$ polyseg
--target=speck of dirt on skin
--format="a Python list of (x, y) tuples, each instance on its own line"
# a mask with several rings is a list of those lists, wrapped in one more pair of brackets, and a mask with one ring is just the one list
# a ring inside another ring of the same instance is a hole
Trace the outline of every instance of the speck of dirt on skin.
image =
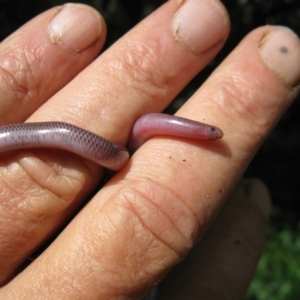
[(279, 49), (280, 52), (285, 54), (288, 53), (288, 48), (285, 46), (281, 46)]

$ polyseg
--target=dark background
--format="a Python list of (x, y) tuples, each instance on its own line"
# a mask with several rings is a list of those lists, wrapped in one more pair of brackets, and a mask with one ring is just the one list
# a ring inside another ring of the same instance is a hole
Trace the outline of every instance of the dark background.
[[(247, 176), (261, 178), (269, 187), (275, 207), (272, 218), (273, 226), (279, 227), (286, 226), (298, 230), (299, 226), (300, 209), (298, 203), (300, 199), (300, 122), (299, 118), (300, 106), (299, 97), (285, 115), (275, 130), (268, 139), (254, 159), (246, 173)], [(193, 80), (187, 88), (183, 91), (169, 108), (168, 111), (172, 113), (178, 108), (184, 99), (188, 98), (201, 84), (213, 70), (239, 42), (248, 32), (257, 27), (268, 24), (288, 26), (300, 36), (300, 0), (224, 0), (223, 2), (231, 16), (232, 27), (229, 39), (224, 48), (214, 61), (200, 74)], [(158, 0), (93, 0), (89, 1), (74, 1), (88, 4), (99, 10), (106, 19), (108, 26), (108, 33), (106, 48), (152, 11), (166, 1)], [(34, 0), (0, 0), (0, 39), (2, 40), (27, 21), (43, 11), (66, 2), (61, 0), (46, 0), (42, 1)]]

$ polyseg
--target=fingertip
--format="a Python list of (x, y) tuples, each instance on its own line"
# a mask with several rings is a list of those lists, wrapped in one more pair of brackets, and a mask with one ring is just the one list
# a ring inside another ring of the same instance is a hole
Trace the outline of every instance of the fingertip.
[(55, 15), (49, 24), (49, 32), (52, 43), (53, 43), (70, 52), (81, 52), (97, 41), (105, 32), (105, 23), (99, 12), (89, 6), (81, 4), (67, 4), (58, 8)]
[(284, 82), (287, 86), (292, 87), (299, 85), (300, 81), (300, 65), (297, 63), (300, 59), (300, 41), (298, 36), (290, 29), (286, 27), (280, 26), (272, 26), (274, 27), (269, 27), (270, 29), (267, 35), (263, 39), (259, 47), (261, 56), (268, 67), (276, 73)]
[[(204, 52), (223, 41), (225, 41), (229, 33), (230, 22), (229, 19), (228, 14), (224, 6), (219, 1), (215, 0), (207, 1), (209, 0), (191, 0), (187, 1), (182, 1), (182, 4), (172, 20), (172, 28), (175, 39), (179, 41), (188, 48), (197, 54)], [(207, 31), (209, 27), (210, 35), (205, 35), (203, 31)]]

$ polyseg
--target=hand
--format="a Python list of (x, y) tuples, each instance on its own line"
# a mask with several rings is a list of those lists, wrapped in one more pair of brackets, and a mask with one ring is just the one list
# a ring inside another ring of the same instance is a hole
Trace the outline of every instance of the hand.
[[(270, 208), (270, 200), (265, 186), (258, 180), (241, 181), (233, 190), (258, 148), (297, 94), (296, 85), (299, 81), (300, 42), (289, 29), (269, 26), (260, 28), (249, 34), (207, 81), (178, 112), (180, 116), (206, 122), (220, 127), (224, 132), (224, 139), (217, 142), (197, 142), (184, 139), (157, 137), (150, 140), (136, 152), (126, 166), (119, 172), (98, 192), (98, 186), (103, 176), (103, 168), (78, 156), (63, 151), (34, 149), (1, 154), (0, 187), (1, 194), (0, 223), (0, 276), (3, 287), (0, 293), (2, 299), (140, 299), (180, 261), (187, 257), (170, 275), (161, 287), (159, 298), (164, 299), (187, 299), (191, 297), (241, 299), (252, 276), (264, 242)], [(71, 123), (94, 132), (120, 144), (126, 144), (133, 123), (142, 113), (162, 111), (194, 76), (209, 63), (222, 47), (229, 32), (229, 20), (223, 7), (219, 2), (189, 0), (183, 3), (170, 0), (93, 61), (105, 42), (106, 30), (104, 20), (92, 9), (82, 5), (70, 4), (47, 11), (27, 24), (3, 42), (0, 47), (0, 88), (2, 95), (0, 103), (1, 125), (26, 121), (36, 122), (57, 120)], [(20, 266), (38, 248), (69, 221), (68, 225), (42, 253), (19, 274)]]

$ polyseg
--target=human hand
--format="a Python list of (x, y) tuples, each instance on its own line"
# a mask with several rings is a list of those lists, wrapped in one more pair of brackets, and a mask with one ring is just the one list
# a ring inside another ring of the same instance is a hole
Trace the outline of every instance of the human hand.
[[(139, 299), (175, 265), (186, 256), (197, 240), (202, 240), (161, 288), (161, 299), (190, 298), (192, 294), (204, 298), (241, 298), (252, 275), (264, 241), (270, 207), (269, 197), (263, 184), (257, 181), (241, 182), (221, 211), (222, 207), (258, 148), (297, 94), (295, 87), (299, 80), (299, 39), (285, 28), (262, 27), (249, 34), (207, 81), (178, 112), (178, 115), (216, 125), (224, 131), (224, 140), (216, 142), (197, 142), (184, 139), (154, 138), (139, 149), (125, 167), (91, 198), (103, 175), (103, 169), (91, 162), (66, 152), (49, 150), (25, 150), (1, 155), (0, 259), (2, 288), (0, 298), (7, 299), (49, 298), (60, 299)], [(53, 23), (58, 10), (54, 9), (46, 12), (27, 24), (1, 44), (0, 53), (1, 77), (0, 88), (2, 95), (0, 104), (1, 124), (58, 120), (74, 124), (94, 132), (120, 144), (126, 144), (133, 123), (141, 114), (163, 110), (181, 90), (220, 50), (229, 32), (229, 22), (223, 7), (217, 2), (188, 0), (183, 5), (174, 0), (168, 2), (136, 27), (93, 62), (104, 43), (106, 30), (104, 22), (93, 9), (79, 5), (66, 5)], [(16, 271), (26, 258), (72, 217), (72, 221), (43, 253), (19, 275)], [(88, 203), (75, 215), (79, 208), (89, 199)], [(206, 12), (199, 19), (198, 12)]]

